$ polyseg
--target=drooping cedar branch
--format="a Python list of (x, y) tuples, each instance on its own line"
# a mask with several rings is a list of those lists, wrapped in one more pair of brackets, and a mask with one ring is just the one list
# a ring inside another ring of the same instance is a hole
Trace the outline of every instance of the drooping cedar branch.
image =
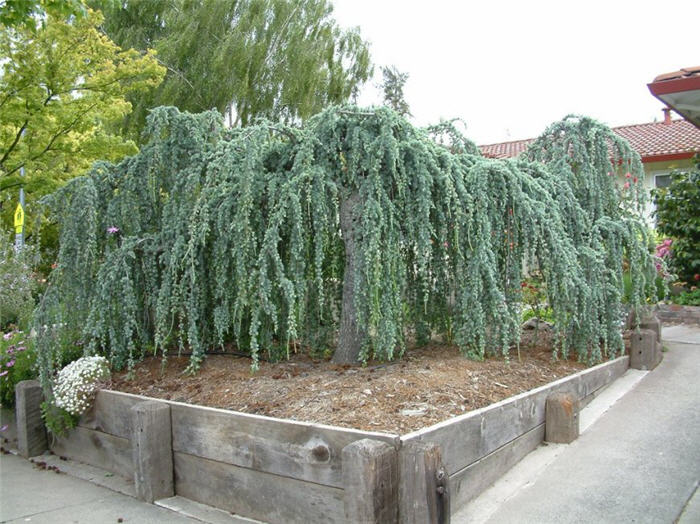
[(98, 163), (88, 176), (71, 181), (48, 201), (61, 227), (61, 250), (49, 294), (38, 317), (42, 323), (60, 324), (89, 341), (89, 349), (108, 354), (116, 365), (132, 364), (148, 347), (188, 346), (195, 370), (208, 347), (230, 342), (256, 359), (262, 350), (271, 358), (283, 358), (300, 345), (321, 349), (337, 347), (336, 361), (349, 362), (394, 358), (402, 354), (408, 337), (442, 334), (475, 359), (497, 350), (505, 355), (518, 339), (523, 265), (537, 266), (544, 275), (564, 353), (573, 348), (582, 360), (593, 361), (622, 352), (621, 324), (624, 269), (630, 268), (632, 306), (642, 305), (653, 270), (635, 194), (629, 189), (618, 187), (612, 174), (622, 169), (641, 176), (640, 158), (608, 129), (588, 118), (570, 117), (547, 130), (522, 159), (504, 160), (486, 159), (452, 127), (444, 130), (453, 142), (438, 143), (389, 109), (330, 108), (310, 120), (300, 129), (263, 124), (225, 131), (218, 113), (193, 115), (162, 107), (150, 116), (150, 141), (139, 154), (116, 165)]

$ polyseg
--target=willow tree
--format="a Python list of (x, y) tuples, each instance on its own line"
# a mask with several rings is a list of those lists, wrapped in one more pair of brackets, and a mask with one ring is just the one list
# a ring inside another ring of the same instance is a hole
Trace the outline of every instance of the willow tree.
[[(484, 158), (448, 124), (429, 130), (416, 129), (389, 108), (365, 110), (349, 107), (328, 109), (297, 129), (267, 122), (225, 131), (218, 113), (188, 114), (162, 107), (149, 117), (150, 141), (139, 154), (116, 165), (102, 163), (55, 194), (48, 202), (61, 225), (61, 254), (37, 321), (61, 325), (89, 342), (88, 351), (107, 352), (116, 366), (134, 362), (147, 347), (166, 348), (174, 345), (191, 350), (191, 367), (196, 369), (208, 348), (228, 342), (250, 352), (255, 366), (261, 353), (280, 359), (301, 346), (335, 349), (334, 361), (349, 362), (398, 358), (410, 340), (420, 343), (439, 333), (473, 359), (497, 352), (506, 356), (518, 339), (524, 262), (538, 265), (546, 279), (564, 354), (573, 346), (582, 360), (594, 361), (621, 353), (619, 325), (623, 262), (629, 260), (634, 283), (633, 306), (641, 305), (646, 276), (654, 272), (634, 212), (620, 205), (620, 192), (607, 172), (618, 168), (618, 159), (638, 176), (639, 158), (604, 127), (588, 119), (569, 119), (549, 130), (530, 150), (530, 158), (496, 160)], [(45, 369), (50, 369), (51, 352), (44, 352)], [(612, 147), (613, 160), (599, 156)]]
[(168, 70), (165, 80), (155, 91), (130, 97), (135, 111), (125, 120), (125, 130), (139, 138), (149, 110), (156, 106), (171, 105), (187, 111), (198, 112), (214, 108), (230, 116), (232, 125), (246, 125), (259, 117), (288, 121), (307, 118), (328, 105), (346, 102), (372, 74), (368, 46), (357, 29), (342, 29), (334, 19), (332, 4), (327, 0), (161, 0), (133, 1), (91, 0), (90, 4), (102, 9), (105, 15), (104, 31), (119, 45), (141, 50), (156, 49), (159, 60)]

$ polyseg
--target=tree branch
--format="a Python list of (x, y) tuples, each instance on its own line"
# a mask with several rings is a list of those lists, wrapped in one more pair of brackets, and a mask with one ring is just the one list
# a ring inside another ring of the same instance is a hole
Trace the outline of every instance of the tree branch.
[(25, 121), (21, 128), (20, 128), (13, 141), (0, 160), (0, 166), (2, 166), (9, 156), (14, 149), (17, 145), (28, 123), (28, 120)]
[(377, 114), (374, 112), (365, 112), (355, 111), (343, 110), (339, 110), (338, 112), (339, 114), (355, 116), (374, 116)]
[(292, 140), (293, 144), (297, 142), (297, 140), (296, 136), (287, 129), (276, 127), (277, 126), (267, 125), (268, 129), (272, 131), (275, 131), (288, 137)]
[(98, 105), (95, 103), (90, 106), (73, 120), (70, 124), (60, 131), (53, 136), (43, 151), (34, 156), (29, 159), (34, 160), (36, 159), (48, 151), (49, 151), (56, 139), (70, 131), (80, 120), (81, 118), (95, 107)]

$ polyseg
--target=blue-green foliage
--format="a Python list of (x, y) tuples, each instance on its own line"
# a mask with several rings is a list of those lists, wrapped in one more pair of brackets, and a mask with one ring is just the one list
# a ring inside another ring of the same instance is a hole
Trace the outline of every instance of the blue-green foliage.
[[(641, 176), (640, 158), (607, 128), (587, 118), (569, 118), (549, 128), (523, 158), (507, 160), (486, 159), (450, 126), (420, 131), (388, 108), (363, 110), (349, 107), (328, 109), (297, 129), (266, 122), (226, 131), (218, 113), (189, 114), (159, 107), (149, 118), (150, 141), (139, 154), (116, 165), (98, 163), (87, 176), (73, 180), (47, 201), (61, 229), (59, 262), (36, 318), (88, 341), (88, 351), (106, 354), (116, 366), (132, 365), (147, 348), (184, 347), (191, 349), (193, 370), (211, 346), (231, 342), (252, 355), (255, 365), (262, 350), (274, 358), (284, 357), (298, 344), (322, 349), (334, 345), (340, 314), (345, 253), (339, 222), (339, 201), (359, 192), (361, 205), (354, 300), (360, 325), (367, 327), (361, 360), (394, 358), (404, 351), (407, 336), (422, 338), (441, 333), (475, 359), (497, 351), (507, 356), (510, 345), (518, 341), (523, 265), (538, 266), (544, 277), (564, 353), (572, 346), (582, 360), (593, 361), (613, 356), (623, 351), (620, 331), (623, 261), (628, 259), (633, 281), (631, 303), (639, 307), (654, 272), (637, 207), (628, 205), (609, 174), (621, 168)], [(50, 342), (44, 341), (44, 377), (51, 370)], [(434, 133), (452, 136), (446, 145), (436, 142)]]

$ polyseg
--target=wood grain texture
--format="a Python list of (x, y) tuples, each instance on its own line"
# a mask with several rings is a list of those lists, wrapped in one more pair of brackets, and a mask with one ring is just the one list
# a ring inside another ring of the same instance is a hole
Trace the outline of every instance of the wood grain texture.
[(50, 449), (57, 455), (64, 456), (118, 474), (128, 479), (133, 478), (134, 469), (133, 469), (131, 444), (129, 440), (100, 432), (81, 427), (76, 427), (68, 432), (67, 436), (56, 438)]
[(15, 387), (15, 399), (17, 446), (21, 455), (26, 458), (32, 457), (40, 454), (48, 449), (46, 430), (42, 419), (41, 406), (43, 399), (43, 392), (38, 380), (26, 380), (18, 383)]
[(99, 431), (123, 438), (131, 438), (131, 418), (130, 409), (135, 405), (141, 402), (152, 400), (146, 397), (136, 396), (108, 390), (103, 390), (98, 392), (95, 401), (90, 408), (81, 418), (78, 426)]
[(555, 392), (565, 391), (574, 393), (579, 399), (591, 394), (622, 374), (628, 365), (628, 357), (622, 357), (613, 361), (602, 364), (546, 385), (499, 402), (402, 437), (402, 442), (413, 440), (421, 440), (434, 442), (442, 448), (444, 462), (450, 476), (531, 430), (545, 421), (545, 403), (548, 395)]
[(134, 405), (131, 409), (133, 430), (131, 439), (135, 490), (137, 497), (150, 503), (158, 499), (172, 497), (174, 493), (174, 480), (172, 454), (172, 440), (170, 410), (170, 405), (154, 401), (146, 401)]
[(345, 446), (361, 439), (370, 438), (388, 443), (396, 449), (399, 445), (399, 437), (395, 435), (357, 431), (299, 422), (288, 421), (184, 404), (171, 403), (173, 438), (173, 450), (221, 462), (334, 487), (342, 487), (342, 475), (341, 452)]
[(502, 476), (543, 441), (544, 435), (544, 424), (541, 424), (474, 463), (450, 476), (451, 506), (453, 513), (480, 494)]
[(386, 443), (369, 439), (362, 439), (346, 446), (342, 451), (344, 498), (344, 514), (348, 522), (358, 522), (368, 524), (392, 524), (398, 522), (398, 491), (399, 487), (398, 454), (394, 447)]
[[(449, 487), (445, 480), (440, 447), (434, 443), (419, 441), (407, 441), (400, 450), (399, 457), (400, 483), (399, 488), (399, 507), (400, 523), (405, 524), (440, 524), (449, 519)], [(442, 492), (438, 492), (439, 484), (442, 485)]]
[(577, 374), (580, 377), (576, 384), (577, 386), (576, 392), (579, 400), (586, 398), (619, 377), (626, 372), (629, 367), (629, 356), (624, 356), (611, 361), (606, 362), (582, 371)]
[(579, 425), (580, 419), (579, 415), (580, 407), (577, 397), (571, 393), (557, 392), (548, 396), (546, 402), (545, 441), (553, 443), (563, 443), (567, 444), (572, 442), (579, 436), (580, 430)]
[(265, 473), (202, 458), (175, 451), (173, 455), (175, 470), (175, 490), (177, 495), (235, 513), (247, 517), (261, 520), (272, 524), (305, 523), (345, 523), (343, 504), (343, 490)]

